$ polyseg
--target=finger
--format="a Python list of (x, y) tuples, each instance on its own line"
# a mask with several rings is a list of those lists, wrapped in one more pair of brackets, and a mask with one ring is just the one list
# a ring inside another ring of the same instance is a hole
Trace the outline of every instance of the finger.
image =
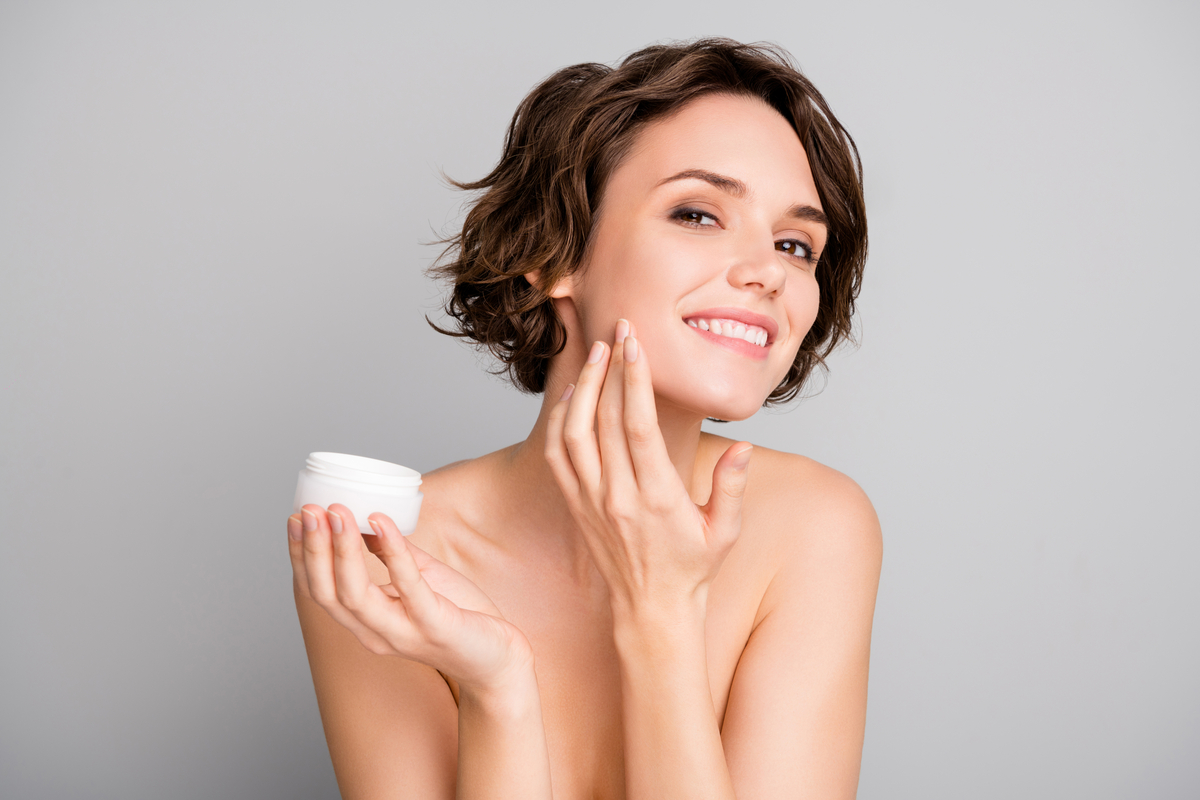
[(319, 506), (310, 504), (303, 507), (301, 513), (303, 532), (303, 558), (308, 586), (308, 594), (316, 602), (334, 619), (353, 633), (363, 645), (375, 652), (381, 652), (385, 644), (379, 634), (363, 625), (352, 612), (342, 605), (337, 596), (337, 588), (334, 574), (332, 533), (325, 510)]
[(710, 532), (727, 535), (730, 545), (740, 529), (741, 508), (747, 482), (748, 466), (753, 449), (749, 443), (741, 442), (730, 447), (718, 461), (714, 468), (712, 493), (704, 509)]
[(679, 477), (671, 461), (659, 427), (649, 364), (639, 340), (632, 336), (626, 340), (623, 352), (624, 433), (631, 461), (639, 488), (645, 491), (665, 491), (669, 482)]
[(596, 414), (596, 425), (604, 484), (609, 487), (626, 486), (636, 488), (633, 469), (626, 437), (624, 421), (624, 370), (623, 353), (629, 327), (625, 320), (618, 320), (616, 332), (616, 342), (613, 347)]
[(332, 545), (324, 509), (314, 505), (306, 505), (301, 509), (304, 567), (310, 596), (323, 607), (336, 604), (336, 590), (333, 578), (332, 559)]
[[(411, 537), (405, 537), (409, 551), (412, 555), (419, 569), (423, 569), (426, 564), (436, 559), (412, 542)], [(368, 535), (364, 534), (361, 538), (370, 551), (382, 560), (383, 544), (383, 537), (377, 534)], [(394, 527), (398, 528), (389, 516), (380, 512), (375, 512), (368, 521), (369, 526), (372, 518), (381, 523), (387, 521)], [(371, 525), (373, 532), (376, 526)]]
[(382, 514), (374, 514), (367, 520), (378, 537), (378, 550), (376, 554), (387, 568), (392, 581), (408, 614), (416, 623), (424, 625), (436, 624), (440, 600), (422, 576), (408, 542), (390, 518)]
[(575, 387), (573, 383), (567, 387), (560, 399), (551, 410), (547, 422), (545, 456), (556, 481), (568, 502), (573, 505), (577, 501), (579, 490), (579, 478), (572, 463), (563, 435), (563, 430), (571, 396)]
[(569, 400), (563, 428), (564, 442), (581, 487), (594, 489), (599, 483), (601, 468), (600, 455), (594, 431), (596, 408), (608, 364), (605, 359), (609, 349), (604, 343), (599, 341), (594, 344)]
[(362, 551), (362, 538), (357, 524), (349, 508), (341, 504), (331, 504), (328, 509), (327, 518), (332, 532), (333, 566), (336, 596), (340, 604), (362, 622), (370, 627), (370, 623), (362, 617), (371, 590), (376, 588), (370, 578)]
[(303, 531), (302, 517), (300, 513), (295, 513), (289, 517), (287, 523), (289, 555), (292, 567), (295, 587), (302, 595), (309, 596), (307, 576), (304, 562)]

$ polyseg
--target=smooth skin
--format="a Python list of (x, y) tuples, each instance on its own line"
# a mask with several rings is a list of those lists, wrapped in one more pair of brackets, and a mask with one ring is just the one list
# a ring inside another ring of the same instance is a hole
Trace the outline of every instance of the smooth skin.
[[(789, 124), (765, 103), (742, 97), (712, 94), (648, 128), (608, 182), (589, 262), (549, 290), (568, 335), (568, 346), (552, 363), (541, 413), (527, 440), (510, 448), (426, 474), (421, 524), (407, 540), (384, 515), (370, 515), (376, 536), (360, 536), (347, 508), (307, 506), (288, 523), (297, 605), (331, 753), (343, 797), (852, 798), (856, 791), (865, 720), (870, 634), (882, 549), (878, 522), (868, 500), (850, 479), (807, 459), (700, 432), (705, 416), (739, 420), (753, 413), (785, 373), (817, 311), (816, 271), (827, 231), (816, 216), (795, 214), (795, 208), (821, 208), (806, 156)], [(763, 353), (740, 350), (686, 324), (689, 317), (719, 307), (768, 316), (778, 331)]]

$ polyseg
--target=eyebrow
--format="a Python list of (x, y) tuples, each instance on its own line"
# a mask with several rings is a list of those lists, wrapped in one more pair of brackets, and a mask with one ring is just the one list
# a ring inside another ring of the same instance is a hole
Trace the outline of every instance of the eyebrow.
[[(736, 199), (744, 199), (750, 195), (749, 187), (738, 179), (701, 169), (688, 169), (659, 181), (656, 188), (671, 182), (688, 179), (696, 179), (706, 182)], [(829, 229), (828, 217), (819, 209), (807, 204), (797, 204), (789, 208), (785, 216), (792, 219), (807, 221), (819, 224)]]

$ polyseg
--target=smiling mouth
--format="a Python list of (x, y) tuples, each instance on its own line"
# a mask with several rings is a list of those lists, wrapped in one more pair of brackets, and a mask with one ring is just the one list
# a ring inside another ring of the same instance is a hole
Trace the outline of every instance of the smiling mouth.
[(763, 348), (768, 346), (768, 333), (764, 328), (730, 320), (717, 318), (712, 319), (690, 318), (684, 321), (690, 326), (723, 337), (742, 340)]

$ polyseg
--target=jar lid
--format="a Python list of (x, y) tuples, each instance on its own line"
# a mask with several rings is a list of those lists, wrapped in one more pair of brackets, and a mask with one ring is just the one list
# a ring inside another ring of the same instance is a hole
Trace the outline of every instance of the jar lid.
[(316, 474), (374, 485), (392, 487), (414, 487), (422, 484), (421, 474), (415, 470), (393, 463), (366, 457), (346, 454), (325, 452), (316, 452), (309, 455), (306, 461), (306, 469)]

